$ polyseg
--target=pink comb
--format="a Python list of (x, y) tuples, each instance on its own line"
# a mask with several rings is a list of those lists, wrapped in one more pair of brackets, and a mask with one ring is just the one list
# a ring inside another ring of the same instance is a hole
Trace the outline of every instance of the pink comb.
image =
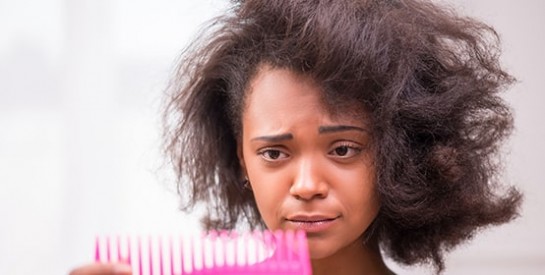
[(96, 238), (95, 251), (95, 262), (125, 262), (132, 266), (133, 274), (144, 275), (178, 275), (212, 275), (217, 274), (228, 275), (233, 274), (244, 275), (257, 274), (312, 275), (305, 231), (267, 231), (250, 233), (238, 236), (233, 232), (213, 232), (204, 236), (198, 237), (171, 237), (164, 238), (160, 236), (136, 237), (105, 236)]

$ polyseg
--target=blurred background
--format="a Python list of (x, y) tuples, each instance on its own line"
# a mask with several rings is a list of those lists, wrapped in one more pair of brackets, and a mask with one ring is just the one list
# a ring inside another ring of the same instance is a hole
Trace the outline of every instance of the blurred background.
[[(204, 22), (223, 11), (228, 5), (228, 0), (20, 0), (16, 1), (0, 0), (0, 274), (68, 274), (70, 268), (93, 260), (94, 235), (98, 234), (121, 233), (194, 232), (199, 230), (197, 216), (180, 213), (169, 167), (163, 167), (160, 135), (162, 95), (180, 52), (197, 33)], [(545, 150), (545, 96), (542, 91), (545, 81), (543, 66), (545, 62), (545, 1), (537, 0), (512, 1), (468, 0), (444, 0), (464, 14), (475, 16), (496, 27), (503, 40), (503, 63), (520, 81), (504, 95), (514, 108), (516, 116), (516, 132), (506, 148), (505, 182), (517, 185), (525, 194), (522, 216), (511, 224), (485, 230), (472, 241), (450, 253), (445, 274), (545, 274), (545, 221), (542, 215), (545, 205), (545, 185), (542, 178)], [(399, 274), (430, 274), (425, 269), (400, 267), (390, 263)]]

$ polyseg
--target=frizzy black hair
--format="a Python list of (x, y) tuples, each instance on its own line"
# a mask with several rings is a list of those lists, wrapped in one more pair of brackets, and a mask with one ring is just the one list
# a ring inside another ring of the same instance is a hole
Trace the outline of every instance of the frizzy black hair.
[(165, 113), (166, 150), (174, 164), (179, 180), (179, 193), (187, 195), (186, 208), (203, 201), (211, 211), (205, 220), (205, 227), (231, 229), (244, 219), (253, 227), (262, 225), (252, 194), (242, 186), (242, 172), (236, 152), (237, 138), (241, 130), (241, 117), (248, 83), (263, 64), (278, 68), (286, 68), (310, 77), (322, 87), (324, 101), (334, 114), (353, 104), (369, 119), (375, 153), (377, 194), (382, 205), (379, 214), (373, 225), (373, 233), (382, 247), (393, 259), (405, 264), (432, 262), (439, 273), (444, 267), (443, 253), (471, 238), (478, 229), (507, 222), (517, 216), (522, 196), (514, 187), (500, 191), (498, 152), (501, 144), (512, 131), (513, 121), (510, 109), (498, 94), (514, 81), (501, 67), (499, 60), (499, 39), (494, 29), (476, 20), (459, 16), (451, 10), (428, 1), (408, 0), (281, 0), (273, 1), (247, 0), (235, 2), (231, 11), (211, 22), (207, 33), (188, 48), (183, 57), (170, 89), (169, 103)]

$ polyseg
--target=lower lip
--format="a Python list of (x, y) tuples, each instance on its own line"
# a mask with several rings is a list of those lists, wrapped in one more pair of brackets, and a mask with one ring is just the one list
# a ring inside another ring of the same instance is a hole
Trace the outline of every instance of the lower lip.
[(337, 217), (333, 219), (317, 221), (310, 222), (300, 221), (289, 220), (289, 223), (298, 230), (303, 230), (307, 232), (308, 233), (315, 233), (324, 231), (328, 229), (334, 225), (337, 221)]

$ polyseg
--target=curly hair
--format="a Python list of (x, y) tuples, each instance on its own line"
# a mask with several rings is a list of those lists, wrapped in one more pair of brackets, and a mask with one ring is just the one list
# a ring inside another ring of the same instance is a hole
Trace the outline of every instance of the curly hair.
[(444, 267), (444, 253), (472, 237), (480, 228), (507, 222), (517, 216), (523, 196), (513, 187), (501, 188), (499, 173), (502, 167), (498, 152), (503, 142), (512, 132), (513, 120), (510, 108), (498, 94), (515, 80), (500, 67), (499, 37), (492, 27), (473, 19), (459, 16), (451, 9), (427, 1), (409, 0), (295, 0), (273, 1), (247, 0), (235, 2), (227, 13), (211, 21), (206, 32), (186, 49), (169, 90), (169, 102), (165, 112), (165, 149), (177, 171), (179, 193), (187, 197), (183, 209), (189, 209), (199, 203), (207, 205), (210, 211), (203, 221), (206, 228), (232, 229), (245, 220), (252, 228), (263, 226), (252, 193), (242, 186), (242, 172), (236, 152), (237, 140), (241, 131), (241, 119), (248, 83), (262, 64), (278, 68), (286, 68), (310, 77), (322, 87), (324, 102), (333, 114), (355, 104), (370, 121), (375, 158), (377, 195), (382, 206), (371, 230), (383, 249), (394, 260), (404, 264), (432, 263), (440, 273)]

